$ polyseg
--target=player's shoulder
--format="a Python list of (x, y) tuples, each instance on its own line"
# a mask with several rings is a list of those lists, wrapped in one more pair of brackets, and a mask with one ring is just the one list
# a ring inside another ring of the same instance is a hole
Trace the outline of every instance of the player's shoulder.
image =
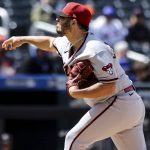
[(89, 33), (88, 37), (87, 38), (86, 45), (86, 49), (85, 50), (94, 52), (98, 52), (103, 51), (107, 49), (109, 49), (110, 46), (96, 37), (93, 33)]
[(101, 41), (97, 38), (91, 33), (89, 33), (85, 42), (84, 46), (82, 48), (80, 55), (79, 55), (75, 58), (75, 62), (77, 60), (89, 59), (89, 60), (96, 56), (98, 54), (103, 53), (103, 52), (108, 50), (109, 49), (109, 45), (108, 45), (102, 41)]
[(104, 46), (105, 48), (106, 44), (106, 43), (102, 41), (98, 38), (96, 37), (94, 33), (90, 32), (87, 38), (87, 42), (88, 46)]
[(60, 51), (70, 46), (70, 43), (66, 36), (61, 36), (63, 37), (56, 37), (53, 42), (53, 45)]
[(66, 36), (58, 36), (60, 37), (56, 37), (54, 40), (55, 43), (58, 43), (56, 42), (61, 43), (69, 43), (69, 41)]

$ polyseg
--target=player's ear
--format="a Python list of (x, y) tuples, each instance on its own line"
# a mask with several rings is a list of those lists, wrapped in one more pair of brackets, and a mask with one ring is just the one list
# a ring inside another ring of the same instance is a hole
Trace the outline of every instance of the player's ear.
[(76, 19), (72, 19), (72, 25), (73, 25), (77, 24), (77, 20)]

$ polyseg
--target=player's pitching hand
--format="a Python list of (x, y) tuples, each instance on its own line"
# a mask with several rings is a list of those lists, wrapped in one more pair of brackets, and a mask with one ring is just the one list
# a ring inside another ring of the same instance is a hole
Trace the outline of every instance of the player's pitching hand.
[(16, 49), (16, 48), (21, 46), (23, 43), (21, 39), (21, 37), (18, 37), (14, 36), (8, 39), (3, 42), (2, 47), (3, 48), (6, 50), (12, 50)]

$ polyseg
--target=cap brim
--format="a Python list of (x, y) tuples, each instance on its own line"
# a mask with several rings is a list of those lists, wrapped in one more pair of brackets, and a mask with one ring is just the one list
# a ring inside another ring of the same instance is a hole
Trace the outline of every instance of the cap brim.
[(62, 12), (62, 11), (55, 11), (54, 13), (58, 16), (69, 17)]

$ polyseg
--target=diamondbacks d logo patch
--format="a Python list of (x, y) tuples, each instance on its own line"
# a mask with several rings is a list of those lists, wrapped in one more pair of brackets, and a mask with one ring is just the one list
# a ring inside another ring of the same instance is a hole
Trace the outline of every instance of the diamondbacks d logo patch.
[(112, 64), (110, 63), (107, 65), (102, 67), (102, 70), (107, 72), (111, 75), (113, 75), (113, 73)]

